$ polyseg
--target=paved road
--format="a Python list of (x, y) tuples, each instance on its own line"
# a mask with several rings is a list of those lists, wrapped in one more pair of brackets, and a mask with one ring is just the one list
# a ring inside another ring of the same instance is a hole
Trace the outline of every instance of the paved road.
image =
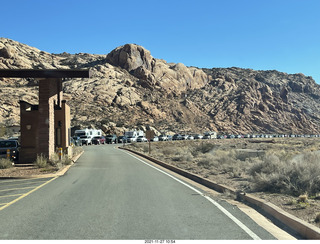
[[(221, 239), (273, 239), (275, 238), (259, 226), (237, 208), (217, 199), (205, 198), (202, 192), (185, 184), (150, 166), (125, 152), (114, 148), (114, 145), (85, 146), (85, 152), (73, 167), (63, 176), (53, 180), (47, 184), (0, 211), (0, 239), (130, 239), (162, 239), (185, 239), (206, 239), (210, 240)], [(5, 181), (0, 181), (1, 185)]]

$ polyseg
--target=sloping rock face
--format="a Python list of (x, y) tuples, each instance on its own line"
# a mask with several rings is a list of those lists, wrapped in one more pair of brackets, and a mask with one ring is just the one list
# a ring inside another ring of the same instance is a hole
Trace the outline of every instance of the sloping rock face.
[(117, 48), (107, 55), (107, 62), (115, 66), (121, 67), (126, 70), (135, 77), (139, 79), (141, 86), (146, 87), (150, 89), (159, 88), (159, 87), (163, 88), (168, 92), (174, 92), (178, 93), (186, 91), (189, 88), (195, 89), (203, 87), (209, 80), (208, 76), (200, 69), (192, 68), (188, 68), (184, 65), (180, 63), (176, 64), (167, 64), (166, 61), (153, 58), (147, 50), (140, 46), (132, 44), (127, 44)]
[[(180, 63), (176, 64), (153, 58), (149, 51), (140, 46), (133, 44), (127, 44), (115, 49), (107, 55), (96, 55), (83, 53), (73, 54), (64, 53), (58, 54), (51, 54), (9, 39), (0, 38), (0, 69), (9, 69), (25, 68), (44, 69), (92, 68), (94, 75), (91, 79), (73, 79), (64, 81), (64, 96), (71, 108), (72, 120), (72, 125), (81, 127), (92, 126), (102, 129), (106, 132), (122, 133), (125, 129), (151, 126), (162, 132), (170, 131), (175, 132), (202, 132), (206, 130), (213, 130), (229, 133), (318, 133), (320, 125), (320, 88), (311, 77), (307, 77), (301, 74), (290, 75), (276, 71), (256, 71), (248, 69), (234, 68), (225, 68), (201, 69), (194, 67), (187, 67)], [(0, 122), (7, 124), (19, 124), (19, 100), (24, 100), (34, 104), (38, 103), (38, 94), (37, 79), (12, 79), (0, 78)]]

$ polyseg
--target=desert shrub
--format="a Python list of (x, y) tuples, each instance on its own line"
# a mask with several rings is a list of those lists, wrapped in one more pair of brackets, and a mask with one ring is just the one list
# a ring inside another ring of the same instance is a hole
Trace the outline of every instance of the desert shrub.
[(61, 165), (59, 165), (60, 161), (58, 153), (54, 153), (48, 161), (49, 164), (55, 167), (59, 167), (60, 166), (61, 168)]
[(36, 161), (34, 163), (37, 167), (42, 168), (48, 167), (47, 166), (48, 161), (46, 157), (41, 154), (42, 155), (38, 155)]
[(173, 161), (190, 162), (193, 160), (193, 155), (189, 152), (187, 152), (183, 154), (177, 154), (174, 156), (172, 158)]
[(65, 165), (70, 165), (72, 162), (71, 157), (70, 159), (68, 155), (63, 155), (61, 161), (62, 164)]
[(178, 150), (172, 158), (173, 161), (190, 162), (194, 159), (193, 155), (188, 151), (182, 151), (182, 149)]
[(134, 148), (132, 149), (139, 148), (139, 144), (135, 142), (132, 142), (130, 145), (130, 147)]
[(201, 153), (203, 154), (208, 153), (213, 150), (216, 146), (215, 144), (205, 143), (200, 143), (200, 144), (194, 147), (192, 151), (192, 153), (194, 156), (198, 156), (200, 152)]
[(144, 145), (143, 147), (143, 151), (144, 153), (148, 153), (149, 151), (149, 145)]
[(263, 160), (252, 166), (250, 170), (248, 171), (251, 176), (255, 186), (255, 190), (290, 194), (296, 196), (306, 193), (313, 195), (320, 191), (320, 166), (318, 158), (320, 157), (320, 152), (309, 152), (302, 154), (296, 156), (290, 160), (286, 161), (278, 158), (277, 156), (269, 154)]
[(253, 176), (254, 176), (257, 174), (271, 174), (279, 171), (279, 168), (283, 167), (283, 165), (280, 165), (284, 162), (282, 161), (280, 161), (279, 157), (275, 156), (277, 155), (267, 154), (262, 160), (259, 158), (255, 158), (255, 162), (252, 166), (248, 171), (249, 174)]
[(199, 158), (197, 164), (198, 166), (203, 167), (207, 169), (217, 168), (218, 164), (217, 166), (216, 156), (215, 158), (212, 154), (205, 154), (200, 157)]
[(226, 173), (230, 175), (230, 177), (238, 177), (242, 175), (246, 168), (246, 162), (241, 161), (237, 159), (237, 154), (235, 150), (212, 150), (208, 153), (200, 155), (197, 159), (197, 165), (206, 169), (210, 169), (213, 173), (215, 171), (221, 173)]
[(176, 151), (174, 147), (165, 147), (161, 149), (162, 154), (166, 156), (172, 155), (175, 154), (175, 150)]
[(13, 167), (13, 163), (12, 165), (13, 162), (9, 159), (5, 158), (1, 158), (0, 161), (0, 169), (4, 169)]
[(71, 158), (69, 158), (69, 156), (65, 154), (62, 155), (61, 159), (60, 161), (59, 153), (54, 153), (51, 157), (49, 161), (48, 162), (51, 166), (59, 168), (62, 168), (63, 165), (70, 165), (72, 162)]

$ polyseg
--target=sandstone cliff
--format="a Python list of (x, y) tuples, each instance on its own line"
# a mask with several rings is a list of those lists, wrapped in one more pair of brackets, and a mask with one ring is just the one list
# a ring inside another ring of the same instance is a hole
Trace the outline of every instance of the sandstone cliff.
[[(73, 54), (64, 53), (58, 54), (51, 54), (6, 38), (0, 38), (0, 69), (32, 68), (36, 69), (53, 68), (92, 68), (95, 77), (88, 79), (72, 79), (64, 82), (64, 89), (65, 97), (71, 107), (72, 119), (72, 126), (95, 126), (107, 131), (111, 129), (119, 133), (127, 128), (151, 126), (160, 131), (180, 131), (201, 132), (205, 130), (215, 130), (233, 133), (319, 133), (320, 121), (320, 88), (311, 77), (307, 77), (301, 74), (290, 75), (276, 71), (256, 71), (248, 69), (234, 68), (223, 68), (203, 69), (192, 67), (187, 67), (180, 63), (176, 64), (153, 58), (149, 51), (140, 46), (133, 44), (127, 44), (115, 49), (107, 55), (96, 55), (83, 53)], [(0, 96), (0, 122), (7, 124), (19, 123), (19, 100), (23, 100), (33, 103), (37, 103), (37, 81), (33, 79), (10, 79), (0, 78), (1, 91)]]

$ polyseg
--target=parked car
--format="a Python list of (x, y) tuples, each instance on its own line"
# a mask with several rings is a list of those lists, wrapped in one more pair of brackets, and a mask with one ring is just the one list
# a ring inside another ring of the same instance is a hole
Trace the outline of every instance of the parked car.
[(160, 135), (159, 137), (159, 141), (168, 141), (168, 136), (166, 135)]
[(211, 136), (206, 134), (206, 135), (203, 136), (202, 139), (211, 139)]
[(71, 142), (76, 146), (81, 146), (81, 141), (79, 136), (74, 136), (71, 138)]
[(132, 142), (136, 142), (137, 141), (137, 137), (133, 136), (129, 136), (128, 138), (127, 136), (127, 141), (128, 143)]
[(92, 143), (96, 145), (105, 144), (106, 142), (106, 138), (103, 136), (95, 136), (94, 138), (93, 136)]
[(172, 138), (172, 140), (182, 140), (182, 136), (179, 134), (174, 134)]
[(187, 137), (187, 140), (194, 140), (194, 136), (190, 135)]
[(197, 134), (195, 136), (194, 134), (194, 139), (202, 139), (203, 137), (203, 135)]
[(155, 137), (150, 140), (154, 142), (159, 141), (159, 137), (157, 136), (153, 136)]
[[(218, 137), (216, 138), (221, 139), (226, 139), (228, 137), (225, 135), (218, 135)], [(204, 139), (205, 139), (205, 138), (204, 137)]]
[(9, 137), (8, 140), (15, 140), (19, 142), (19, 137)]
[(0, 158), (7, 158), (7, 151), (10, 150), (10, 159), (14, 161), (18, 161), (19, 157), (19, 153), (20, 147), (19, 142), (16, 140), (4, 140), (0, 141)]
[(144, 136), (139, 136), (136, 141), (139, 142), (147, 142), (148, 141), (146, 137)]
[(127, 137), (125, 136), (119, 136), (118, 139), (118, 143), (127, 143)]
[(117, 136), (113, 134), (114, 135), (106, 135), (105, 138), (106, 143), (109, 144), (117, 143)]
[(188, 136), (188, 135), (183, 134), (182, 136), (181, 134), (181, 140), (187, 140)]

